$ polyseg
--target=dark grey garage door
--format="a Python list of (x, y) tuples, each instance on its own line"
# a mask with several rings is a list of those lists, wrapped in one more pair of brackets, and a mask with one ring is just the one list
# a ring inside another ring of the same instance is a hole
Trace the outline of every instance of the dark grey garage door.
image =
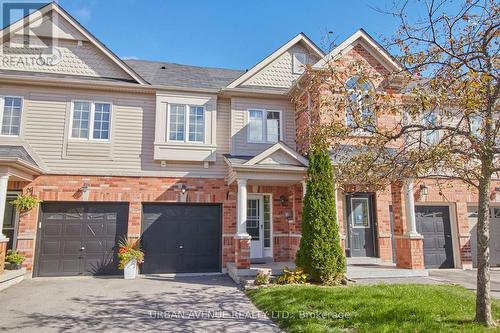
[(128, 204), (110, 203), (43, 203), (40, 223), (39, 238), (35, 271), (37, 276), (61, 276), (119, 274), (117, 259), (117, 241), (127, 233), (128, 209)]
[(144, 274), (157, 273), (219, 272), (221, 268), (221, 205), (181, 204), (143, 204), (142, 235), (142, 244), (145, 254), (145, 261), (141, 269)]
[(454, 267), (450, 219), (449, 210), (448, 206), (415, 206), (416, 215), (417, 229), (423, 236), (424, 264), (426, 268), (450, 268)]

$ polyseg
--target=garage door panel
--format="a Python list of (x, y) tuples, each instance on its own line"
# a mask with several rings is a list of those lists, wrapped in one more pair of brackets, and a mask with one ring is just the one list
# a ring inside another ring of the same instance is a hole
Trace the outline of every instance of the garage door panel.
[(38, 254), (37, 265), (37, 276), (44, 276), (102, 274), (119, 274), (116, 245), (120, 238), (126, 235), (128, 216), (128, 204), (117, 204), (97, 202), (88, 202), (86, 203), (46, 203), (42, 204), (40, 250)]
[(64, 228), (63, 233), (65, 237), (76, 237), (80, 238), (82, 235), (82, 227), (83, 227), (81, 223), (75, 223), (73, 222), (69, 223), (61, 222), (64, 224), (62, 224)]
[(142, 240), (145, 253), (145, 262), (142, 266), (142, 273), (216, 272), (220, 271), (221, 255), (221, 214), (219, 205), (189, 204), (143, 204), (143, 227)]
[(45, 255), (57, 255), (61, 250), (61, 242), (59, 241), (45, 241), (41, 248), (41, 253)]

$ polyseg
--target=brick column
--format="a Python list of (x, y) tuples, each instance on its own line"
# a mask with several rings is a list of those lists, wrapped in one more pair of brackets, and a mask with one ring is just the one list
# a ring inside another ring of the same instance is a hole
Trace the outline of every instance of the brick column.
[(472, 269), (472, 258), (471, 243), (468, 216), (467, 202), (456, 202), (456, 208), (458, 229), (459, 243), (460, 254), (461, 264), (463, 269)]
[(250, 247), (251, 237), (246, 235), (237, 235), (234, 237), (235, 243), (234, 241), (235, 257), (235, 262), (236, 268), (241, 269), (246, 269), (250, 268)]
[[(393, 207), (394, 229), (394, 236), (396, 243), (396, 264), (398, 268), (417, 269), (424, 269), (423, 252), (423, 239), (421, 235), (417, 234), (413, 227), (414, 225), (413, 221), (407, 221), (407, 217), (413, 213), (414, 215), (414, 208), (411, 200), (404, 200), (403, 191), (403, 184), (399, 183), (393, 183), (391, 186), (391, 192)], [(408, 188), (406, 188), (406, 195), (408, 199)], [(407, 211), (409, 207), (413, 212)]]

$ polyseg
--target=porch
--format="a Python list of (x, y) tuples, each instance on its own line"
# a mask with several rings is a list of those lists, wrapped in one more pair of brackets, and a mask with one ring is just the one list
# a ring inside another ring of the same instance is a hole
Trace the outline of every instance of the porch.
[[(347, 258), (347, 277), (352, 280), (363, 279), (399, 278), (420, 277), (427, 277), (429, 274), (427, 269), (413, 269), (397, 268), (395, 263), (381, 261), (379, 258), (369, 257), (353, 257)], [(244, 284), (244, 281), (253, 280), (256, 275), (260, 272), (266, 272), (273, 276), (281, 275), (285, 267), (292, 269), (296, 268), (294, 261), (282, 262), (274, 262), (270, 261), (262, 264), (251, 264), (249, 269), (237, 269), (233, 263), (229, 263), (227, 267), (228, 274), (235, 282)]]

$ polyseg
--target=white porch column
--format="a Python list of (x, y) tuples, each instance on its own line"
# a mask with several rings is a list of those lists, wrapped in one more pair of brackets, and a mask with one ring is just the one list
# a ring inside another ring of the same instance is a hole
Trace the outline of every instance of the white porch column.
[(5, 210), (7, 194), (7, 190), (9, 175), (0, 175), (0, 240), (6, 239), (6, 237), (3, 233), (2, 231), (4, 218), (5, 214)]
[(237, 179), (237, 236), (248, 236), (246, 227), (247, 217), (247, 179)]
[(406, 220), (407, 226), (407, 230), (406, 235), (410, 237), (422, 237), (417, 231), (416, 225), (415, 210), (414, 198), (413, 191), (413, 179), (409, 179), (404, 185), (405, 205)]

